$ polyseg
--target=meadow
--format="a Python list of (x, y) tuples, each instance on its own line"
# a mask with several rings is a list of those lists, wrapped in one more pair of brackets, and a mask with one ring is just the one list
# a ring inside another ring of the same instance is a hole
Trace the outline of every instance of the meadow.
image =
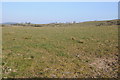
[(2, 49), (3, 53), (2, 56), (3, 60), (2, 64), (3, 68), (3, 77), (6, 78), (32, 78), (36, 77), (43, 78), (91, 78), (89, 77), (96, 78), (103, 78), (101, 77), (108, 78), (115, 78), (117, 77), (118, 69), (118, 62), (117, 64), (118, 58), (118, 26), (116, 25), (108, 25), (98, 26), (92, 25), (93, 21), (92, 23), (86, 22), (86, 23), (79, 24), (81, 23), (76, 24), (57, 26), (59, 27), (53, 26), (55, 27), (48, 25), (50, 26), (38, 27), (25, 27), (21, 26), (19, 27), (15, 26), (11, 27), (2, 27), (2, 33), (3, 39), (2, 43), (3, 47)]

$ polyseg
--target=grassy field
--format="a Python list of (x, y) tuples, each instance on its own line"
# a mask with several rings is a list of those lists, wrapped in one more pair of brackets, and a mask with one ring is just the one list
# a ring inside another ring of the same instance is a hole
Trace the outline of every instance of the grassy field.
[(3, 34), (2, 33), (3, 39), (3, 49), (2, 47), (3, 52), (2, 57), (3, 55), (3, 64), (2, 62), (3, 68), (3, 77), (12, 78), (32, 78), (36, 77), (57, 78), (85, 78), (94, 77), (101, 78), (99, 77), (110, 78), (117, 77), (118, 66), (117, 62), (118, 54), (118, 28), (116, 25), (106, 26), (96, 26), (88, 25), (82, 26), (79, 24), (73, 24), (73, 25), (57, 27), (48, 26), (46, 27), (4, 27), (2, 28)]

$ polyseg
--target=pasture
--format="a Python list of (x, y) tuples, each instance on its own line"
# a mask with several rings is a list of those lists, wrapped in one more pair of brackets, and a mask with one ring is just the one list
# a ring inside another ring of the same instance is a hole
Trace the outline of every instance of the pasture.
[(33, 77), (46, 78), (87, 78), (92, 77), (101, 78), (99, 77), (110, 78), (117, 77), (118, 67), (118, 62), (117, 64), (118, 56), (118, 27), (117, 25), (101, 26), (89, 25), (85, 25), (81, 26), (81, 24), (71, 24), (73, 25), (66, 26), (64, 25), (60, 27), (44, 26), (46, 27), (14, 27), (2, 27), (2, 33), (3, 39), (2, 43), (3, 47), (2, 49), (3, 53), (2, 56), (3, 60), (2, 64), (3, 68), (3, 77), (10, 78), (35, 78)]

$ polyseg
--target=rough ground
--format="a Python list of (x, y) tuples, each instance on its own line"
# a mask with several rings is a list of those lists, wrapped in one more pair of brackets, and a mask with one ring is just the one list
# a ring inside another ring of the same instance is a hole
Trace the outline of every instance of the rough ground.
[(2, 47), (3, 53), (3, 64), (2, 62), (3, 68), (3, 77), (12, 78), (28, 78), (33, 77), (31, 78), (38, 77), (42, 77), (53, 78), (51, 77), (58, 78), (87, 78), (91, 77), (98, 78), (113, 78), (117, 77), (118, 67), (118, 34), (118, 30), (116, 25), (108, 25), (98, 26), (88, 25), (90, 26), (75, 24), (74, 25), (70, 25), (66, 27), (65, 25), (60, 27), (54, 27), (50, 26), (42, 27), (3, 27), (3, 49)]

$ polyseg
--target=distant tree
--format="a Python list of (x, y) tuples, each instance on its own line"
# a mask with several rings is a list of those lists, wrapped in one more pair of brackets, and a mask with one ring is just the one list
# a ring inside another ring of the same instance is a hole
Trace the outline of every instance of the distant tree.
[(27, 22), (23, 23), (26, 24), (27, 24)]
[(25, 24), (31, 24), (31, 22), (25, 22)]
[(2, 28), (3, 27), (6, 25), (2, 24)]
[(28, 24), (31, 24), (31, 22), (28, 22)]
[(118, 20), (117, 23), (117, 25), (120, 25), (120, 20)]
[(74, 20), (73, 23), (76, 23)]

